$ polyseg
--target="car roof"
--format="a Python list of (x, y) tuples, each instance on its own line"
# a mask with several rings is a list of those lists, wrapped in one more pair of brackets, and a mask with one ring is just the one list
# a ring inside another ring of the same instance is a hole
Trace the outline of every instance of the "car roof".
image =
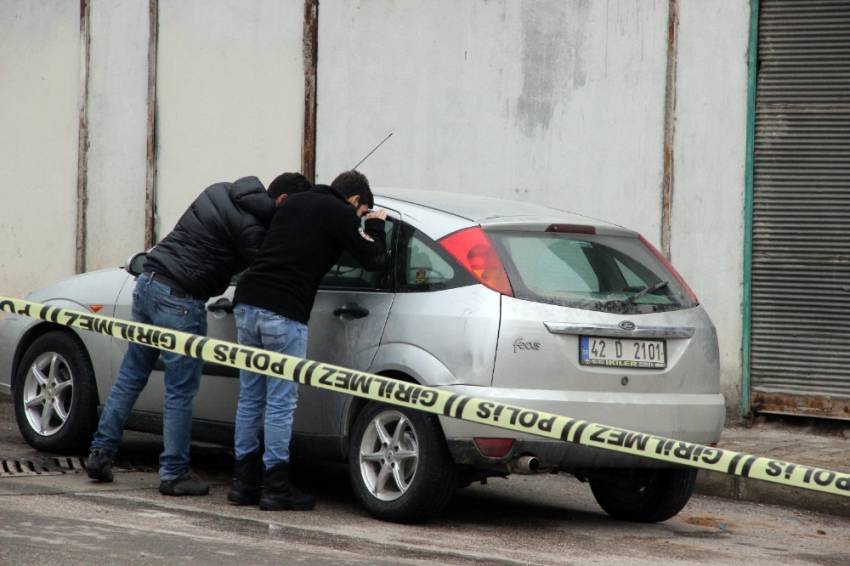
[(402, 213), (414, 214), (424, 208), (454, 217), (465, 225), (478, 224), (489, 227), (506, 227), (528, 225), (546, 225), (554, 223), (585, 225), (593, 226), (605, 233), (620, 233), (634, 235), (632, 231), (605, 221), (577, 213), (530, 203), (459, 193), (411, 189), (385, 188), (375, 189), (375, 195), (385, 206), (397, 209)]

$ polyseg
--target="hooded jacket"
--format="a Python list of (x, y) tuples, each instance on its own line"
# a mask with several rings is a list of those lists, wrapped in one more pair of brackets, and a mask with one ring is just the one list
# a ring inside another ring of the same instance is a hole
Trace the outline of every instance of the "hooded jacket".
[(307, 324), (321, 279), (340, 257), (343, 251), (347, 251), (369, 272), (383, 269), (386, 258), (386, 249), (384, 221), (376, 219), (365, 220), (361, 229), (361, 220), (342, 195), (330, 186), (316, 185), (313, 189), (289, 196), (285, 203), (276, 209), (267, 237), (255, 262), (241, 278), (235, 292), (234, 303), (242, 303), (266, 309), (284, 317)]
[(241, 178), (233, 183), (217, 183), (205, 189), (188, 208), (172, 231), (150, 251), (143, 270), (162, 274), (171, 279), (196, 298), (204, 300), (224, 292), (233, 276), (249, 266), (259, 251), (274, 212), (274, 203), (258, 178), (250, 176)]

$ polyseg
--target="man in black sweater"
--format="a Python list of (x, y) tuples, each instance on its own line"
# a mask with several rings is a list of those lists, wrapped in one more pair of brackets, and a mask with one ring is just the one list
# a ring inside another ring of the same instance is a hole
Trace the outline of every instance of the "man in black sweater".
[[(148, 253), (143, 273), (138, 277), (133, 295), (132, 320), (202, 335), (206, 334), (207, 324), (205, 304), (209, 297), (223, 293), (228, 286), (232, 276), (246, 268), (255, 257), (262, 243), (277, 202), (286, 198), (285, 194), (307, 189), (311, 185), (302, 175), (289, 173), (274, 179), (267, 192), (257, 177), (244, 177), (233, 183), (217, 183), (204, 190), (188, 208), (172, 231)], [(89, 478), (105, 482), (113, 481), (111, 464), (133, 405), (146, 384), (160, 354), (165, 364), (164, 386), (163, 435), (164, 449), (160, 458), (160, 492), (166, 495), (205, 495), (209, 486), (188, 474), (191, 436), (192, 403), (200, 382), (203, 361), (131, 343), (123, 360), (117, 377), (103, 409), (86, 464)]]
[[(263, 348), (303, 358), (307, 350), (307, 324), (321, 278), (338, 260), (343, 251), (349, 251), (369, 272), (383, 268), (386, 255), (384, 227), (385, 210), (372, 211), (373, 197), (366, 177), (356, 171), (348, 171), (338, 176), (330, 186), (318, 185), (309, 191), (293, 195), (275, 212), (268, 234), (254, 264), (241, 278), (234, 297), (238, 340), (240, 344)], [(297, 401), (297, 387), (295, 383), (240, 370), (240, 394), (236, 417), (235, 438), (235, 473), (228, 499), (235, 504), (258, 504), (264, 510), (313, 509), (314, 498), (296, 489), (290, 480), (289, 453), (293, 416)], [(260, 451), (259, 430), (264, 410), (265, 451)], [(361, 227), (361, 217), (365, 217), (365, 226)]]

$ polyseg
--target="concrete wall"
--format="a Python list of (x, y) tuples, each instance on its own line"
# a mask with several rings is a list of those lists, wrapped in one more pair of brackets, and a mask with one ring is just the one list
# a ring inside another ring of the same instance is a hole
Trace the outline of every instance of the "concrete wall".
[[(353, 164), (391, 130), (395, 136), (362, 167), (375, 186), (406, 186), (460, 191), (532, 201), (601, 217), (637, 229), (657, 244), (660, 238), (668, 0), (605, 1), (577, 0), (429, 0), (322, 0), (319, 19), (317, 179), (326, 182)], [(255, 173), (267, 184), (280, 171), (299, 169), (304, 105), (302, 52), (303, 0), (159, 0), (157, 236), (164, 237), (194, 197), (209, 183)], [(736, 405), (740, 375), (743, 174), (745, 150), (748, 1), (678, 0), (680, 17), (676, 95), (672, 229), (672, 258), (715, 320), (720, 338), (724, 393)], [(0, 129), (0, 169), (4, 174), (0, 217), (0, 291), (16, 295), (71, 274), (74, 268), (80, 44), (78, 0), (0, 0)], [(143, 246), (148, 32), (148, 0), (98, 0), (91, 3), (91, 59), (89, 88), (88, 269), (115, 265)]]
[(744, 172), (746, 151), (747, 61), (749, 23), (749, 7), (746, 2), (730, 2), (726, 0), (679, 0), (680, 19), (677, 73), (674, 180), (671, 250), (673, 262), (689, 282), (716, 325), (720, 342), (722, 387), (729, 404), (736, 408), (740, 400), (741, 360), (743, 253), (743, 217)]
[(437, 0), (429, 2), (323, 0), (320, 21), (317, 176), (325, 182), (354, 163), (390, 130), (395, 136), (361, 168), (375, 186), (399, 186), (460, 191), (532, 201), (579, 211), (633, 227), (653, 237), (659, 233), (666, 45), (666, 1), (606, 2), (548, 0), (468, 2)]
[(91, 44), (88, 115), (89, 121), (87, 240), (87, 270), (120, 265), (133, 252), (142, 250), (144, 243), (148, 64), (147, 59), (149, 33), (148, 0), (101, 0), (91, 3)]
[(223, 0), (212, 3), (200, 0), (160, 0), (158, 87), (158, 125), (157, 232), (159, 239), (167, 234), (190, 203), (205, 187), (214, 182), (232, 180), (247, 175), (257, 175), (266, 185), (282, 170), (300, 170), (304, 82), (302, 55), (303, 0)]
[(79, 2), (0, 0), (1, 31), (0, 36), (0, 170), (3, 176), (0, 191), (0, 293), (20, 296), (36, 287), (68, 275), (74, 270), (75, 252), (78, 125), (79, 25)]

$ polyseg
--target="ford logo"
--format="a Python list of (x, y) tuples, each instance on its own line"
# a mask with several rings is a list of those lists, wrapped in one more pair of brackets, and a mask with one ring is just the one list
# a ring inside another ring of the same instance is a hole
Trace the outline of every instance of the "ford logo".
[(631, 331), (635, 329), (635, 325), (633, 322), (626, 320), (620, 322), (618, 326), (623, 330), (627, 331)]

